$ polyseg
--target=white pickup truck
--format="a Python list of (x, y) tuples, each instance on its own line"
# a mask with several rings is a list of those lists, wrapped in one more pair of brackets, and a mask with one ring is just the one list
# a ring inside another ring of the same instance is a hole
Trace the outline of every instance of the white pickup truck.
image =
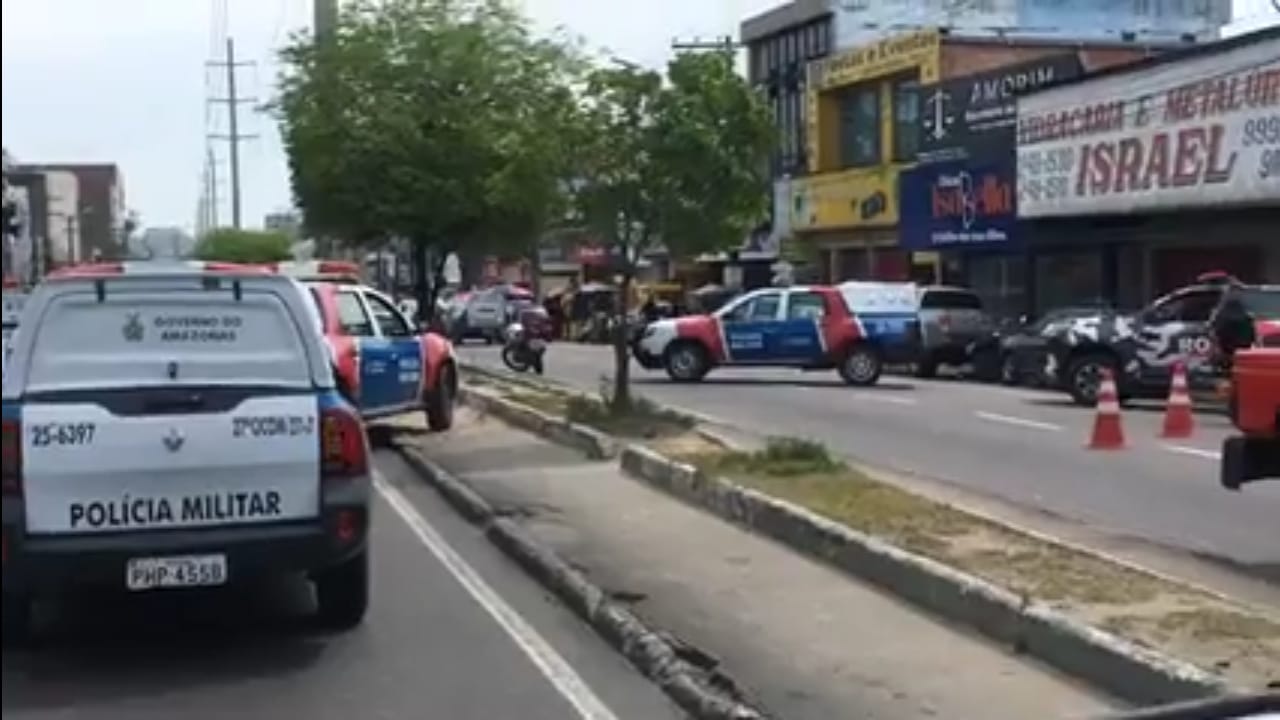
[(265, 574), (305, 573), (316, 583), (320, 620), (332, 628), (347, 628), (361, 622), (368, 601), (369, 445), (357, 412), (336, 392), (329, 351), (321, 335), (317, 313), (304, 288), (289, 278), (249, 268), (195, 263), (125, 263), (68, 270), (51, 276), (33, 291), (24, 310), (3, 382), (3, 613), (5, 642), (26, 635), (34, 598), (86, 586), (116, 587), (138, 592), (225, 584)]

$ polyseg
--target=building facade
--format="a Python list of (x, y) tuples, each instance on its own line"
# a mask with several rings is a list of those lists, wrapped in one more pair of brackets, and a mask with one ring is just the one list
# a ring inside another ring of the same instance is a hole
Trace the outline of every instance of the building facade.
[(46, 181), (48, 204), (47, 219), (46, 258), (51, 265), (124, 257), (127, 253), (127, 217), (122, 176), (116, 164), (23, 164), (14, 166), (14, 174), (44, 174)]
[(1093, 295), (1129, 307), (1187, 283), (1205, 271), (1227, 271), (1246, 281), (1280, 281), (1280, 42), (1280, 26), (1109, 71), (1019, 98), (1017, 144), (1018, 212), (1035, 264), (1032, 278), (1037, 305), (1045, 307)]
[(922, 110), (919, 127), (918, 165), (901, 175), (899, 189), (901, 202), (900, 247), (909, 252), (914, 267), (930, 267), (933, 272), (920, 272), (918, 279), (968, 286), (980, 295), (989, 310), (1005, 316), (1027, 312), (1025, 241), (1017, 217), (1017, 180), (1015, 142), (1017, 113), (1016, 98), (1023, 93), (1076, 78), (1085, 71), (1078, 51), (1064, 51), (977, 74), (947, 80), (922, 88)]
[[(809, 76), (805, 65), (852, 48), (870, 48), (889, 36), (920, 28), (937, 28), (942, 36), (973, 38), (969, 52), (942, 49), (941, 73), (953, 77), (1016, 63), (1036, 54), (1023, 48), (1030, 45), (1062, 46), (1077, 43), (1100, 47), (1112, 44), (1123, 47), (1166, 46), (1216, 38), (1231, 16), (1231, 0), (952, 0), (792, 0), (742, 22), (739, 35), (748, 48), (747, 77), (767, 96), (780, 137), (771, 166), (774, 198), (769, 246), (778, 247), (793, 234), (791, 203), (798, 177), (811, 173), (814, 164), (808, 132), (817, 121), (811, 116)], [(892, 177), (872, 183), (881, 189), (895, 183)], [(883, 215), (876, 220), (882, 228), (894, 225)], [(1102, 68), (1111, 63), (1103, 57), (1094, 64)], [(912, 107), (904, 94), (904, 111)], [(801, 195), (808, 187), (798, 181)]]
[[(1087, 70), (1131, 62), (1157, 51), (1153, 46), (1128, 43), (1093, 43), (959, 37), (934, 29), (896, 35), (839, 53), (809, 66), (808, 119), (809, 175), (792, 179), (791, 228), (797, 238), (814, 249), (821, 276), (829, 280), (864, 279), (935, 281), (945, 276), (941, 255), (900, 244), (901, 175), (915, 167), (928, 134), (957, 133), (952, 105), (965, 93), (988, 92), (992, 97), (977, 96), (975, 112), (992, 117), (1003, 112), (1006, 127), (1015, 111), (1006, 96), (1019, 83), (1031, 83), (1034, 75), (1048, 71), (1033, 62), (1074, 52), (1081, 67)], [(1010, 76), (995, 75), (979, 86), (938, 84), (974, 74), (1023, 65)], [(931, 139), (925, 153), (937, 153), (944, 137)]]
[(1221, 27), (1231, 21), (1231, 0), (842, 0), (834, 16), (836, 45), (855, 46), (874, 39), (888, 30), (924, 26), (936, 26), (967, 35), (997, 35), (1003, 37), (1032, 37), (1044, 39), (1169, 41), (1183, 39), (1201, 41), (1217, 39)]

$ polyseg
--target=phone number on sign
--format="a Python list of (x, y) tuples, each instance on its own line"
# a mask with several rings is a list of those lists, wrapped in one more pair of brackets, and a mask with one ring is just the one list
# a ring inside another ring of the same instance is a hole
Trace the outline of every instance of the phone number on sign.
[(1249, 119), (1244, 123), (1242, 143), (1243, 147), (1262, 147), (1258, 169), (1258, 176), (1262, 179), (1280, 179), (1280, 113), (1267, 116)]

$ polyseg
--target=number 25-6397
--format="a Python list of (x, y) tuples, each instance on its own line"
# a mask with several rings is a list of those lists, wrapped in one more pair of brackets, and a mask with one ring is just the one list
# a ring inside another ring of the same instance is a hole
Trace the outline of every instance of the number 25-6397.
[(34, 447), (42, 447), (54, 445), (87, 445), (92, 444), (96, 427), (95, 423), (89, 422), (81, 422), (65, 423), (56, 422), (31, 425), (31, 442)]

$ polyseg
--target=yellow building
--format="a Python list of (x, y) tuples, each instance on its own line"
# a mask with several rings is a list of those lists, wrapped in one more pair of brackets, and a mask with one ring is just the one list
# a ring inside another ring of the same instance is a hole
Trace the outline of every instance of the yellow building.
[(898, 175), (915, 163), (919, 136), (920, 86), (939, 81), (943, 37), (934, 29), (889, 37), (872, 44), (854, 48), (809, 64), (806, 100), (806, 135), (808, 175), (792, 180), (791, 227), (800, 240), (813, 243), (820, 255), (822, 275), (830, 281), (853, 278), (905, 279), (910, 273), (910, 259), (898, 249)]

